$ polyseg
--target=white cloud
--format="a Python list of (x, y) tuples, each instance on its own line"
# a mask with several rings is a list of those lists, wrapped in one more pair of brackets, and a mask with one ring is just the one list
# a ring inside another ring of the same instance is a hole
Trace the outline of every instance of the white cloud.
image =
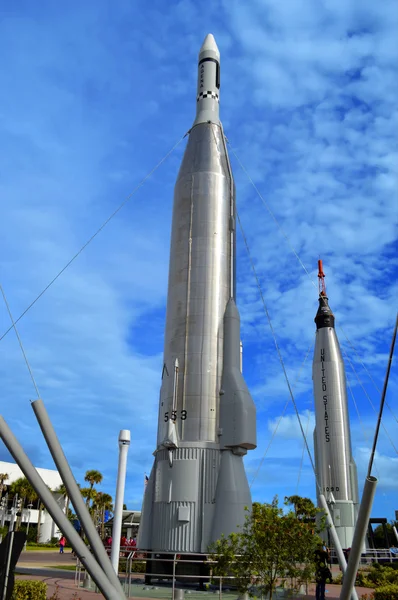
[[(396, 225), (397, 221), (397, 12), (394, 2), (333, 1), (256, 0), (247, 5), (236, 0), (209, 5), (187, 1), (171, 4), (166, 15), (155, 3), (140, 11), (121, 3), (111, 14), (100, 1), (95, 16), (83, 5), (10, 17), (1, 22), (0, 45), (8, 59), (2, 70), (6, 95), (0, 100), (2, 218), (0, 225), (0, 277), (16, 318), (192, 123), (195, 106), (197, 52), (205, 34), (212, 29), (222, 52), (221, 115), (231, 143), (311, 275), (312, 284), (231, 153), (236, 180), (239, 211), (291, 384), (301, 375), (293, 390), (302, 416), (312, 412), (311, 350), (303, 368), (303, 359), (313, 342), (317, 304), (316, 260), (322, 255), (340, 342), (359, 369), (367, 392), (377, 402), (378, 396), (343, 333), (347, 335), (378, 385), (382, 386), (397, 297)], [(115, 479), (118, 428), (130, 427), (137, 444), (129, 459), (129, 502), (140, 503), (143, 470), (149, 471), (155, 442), (167, 278), (173, 186), (183, 151), (183, 144), (176, 151), (19, 323), (19, 329), (46, 404), (79, 478), (86, 468), (103, 468), (110, 492)], [(245, 374), (258, 406), (259, 448), (245, 458), (250, 477), (258, 466), (275, 423), (289, 395), (242, 239), (238, 236), (238, 302), (241, 314)], [(0, 377), (5, 417), (44, 464), (48, 459), (27, 401), (34, 393), (12, 332), (0, 343)], [(291, 405), (253, 487), (257, 499), (296, 491), (303, 446)], [(347, 372), (364, 420), (371, 414), (366, 397), (347, 364)], [(310, 466), (305, 456), (298, 490), (308, 496), (315, 492)], [(386, 476), (395, 464), (391, 446), (384, 439), (380, 450), (381, 470)], [(358, 418), (352, 413), (354, 448), (358, 446)], [(0, 308), (0, 334), (9, 326), (6, 312)], [(393, 418), (386, 425), (392, 437), (397, 435)], [(379, 506), (391, 511), (393, 500)], [(391, 395), (397, 385), (392, 373)]]

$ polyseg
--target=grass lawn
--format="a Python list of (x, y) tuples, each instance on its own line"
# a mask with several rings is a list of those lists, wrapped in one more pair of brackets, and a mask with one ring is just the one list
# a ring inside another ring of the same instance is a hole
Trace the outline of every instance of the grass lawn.
[(59, 552), (59, 547), (57, 546), (49, 547), (31, 546), (27, 546), (26, 551), (29, 552), (48, 552), (52, 553), (58, 550)]
[(68, 571), (75, 571), (76, 567), (75, 565), (49, 565), (45, 567), (42, 568), (55, 569), (56, 569)]

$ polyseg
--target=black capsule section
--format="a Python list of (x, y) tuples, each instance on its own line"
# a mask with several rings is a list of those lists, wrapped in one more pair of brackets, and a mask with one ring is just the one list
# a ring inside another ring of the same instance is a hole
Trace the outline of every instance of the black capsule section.
[(325, 327), (334, 327), (335, 323), (335, 318), (330, 308), (328, 303), (328, 299), (326, 295), (321, 294), (319, 297), (319, 307), (316, 316), (314, 320), (316, 324), (318, 330)]

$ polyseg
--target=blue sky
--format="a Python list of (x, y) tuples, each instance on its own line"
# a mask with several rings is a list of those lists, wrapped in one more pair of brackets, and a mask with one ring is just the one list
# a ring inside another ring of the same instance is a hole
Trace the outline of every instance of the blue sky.
[[(331, 307), (334, 312), (352, 394), (349, 404), (354, 454), (361, 490), (376, 419), (368, 398), (378, 407), (395, 316), (398, 287), (397, 232), (398, 14), (393, 0), (297, 0), (126, 2), (93, 1), (60, 3), (45, 1), (2, 4), (0, 24), (0, 205), (0, 274), (15, 319), (190, 127), (195, 113), (197, 51), (208, 31), (215, 35), (221, 54), (221, 119), (231, 144), (311, 275), (307, 276), (232, 154), (238, 208), (281, 350), (312, 447), (313, 411), (311, 367), (317, 305), (316, 266), (319, 255), (323, 258)], [(173, 188), (184, 148), (184, 141), (18, 324), (38, 386), (78, 481), (87, 469), (97, 468), (104, 474), (103, 490), (114, 494), (119, 429), (131, 429), (126, 501), (129, 508), (140, 508), (145, 470), (149, 474), (156, 437), (158, 399), (161, 376)], [(293, 408), (290, 403), (259, 472), (258, 468), (289, 395), (241, 235), (238, 239), (238, 303), (241, 314), (245, 375), (258, 410), (258, 448), (245, 458), (254, 499), (262, 501), (297, 493), (315, 498), (314, 478), (306, 455), (300, 471), (303, 444)], [(28, 401), (36, 396), (14, 334), (10, 332), (0, 343), (0, 384), (1, 412), (38, 467), (53, 467)], [(398, 506), (398, 456), (386, 434), (381, 430), (374, 472), (380, 479), (372, 515), (392, 518)], [(383, 424), (396, 447), (398, 438), (397, 369), (393, 366), (387, 399), (394, 414), (386, 408)], [(0, 305), (0, 335), (10, 326), (5, 306)], [(4, 446), (0, 445), (0, 459), (8, 460)]]

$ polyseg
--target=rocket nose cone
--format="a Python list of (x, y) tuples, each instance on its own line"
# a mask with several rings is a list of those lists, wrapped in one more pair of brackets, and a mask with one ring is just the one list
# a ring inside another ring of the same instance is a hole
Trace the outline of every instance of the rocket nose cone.
[(208, 34), (205, 39), (200, 50), (200, 54), (210, 51), (216, 53), (219, 57), (220, 55), (219, 50), (216, 43), (214, 36), (212, 34)]
[(319, 297), (319, 307), (315, 318), (315, 322), (318, 329), (325, 327), (334, 327), (334, 321), (335, 321), (333, 313), (328, 303), (328, 299), (326, 295), (321, 294)]

